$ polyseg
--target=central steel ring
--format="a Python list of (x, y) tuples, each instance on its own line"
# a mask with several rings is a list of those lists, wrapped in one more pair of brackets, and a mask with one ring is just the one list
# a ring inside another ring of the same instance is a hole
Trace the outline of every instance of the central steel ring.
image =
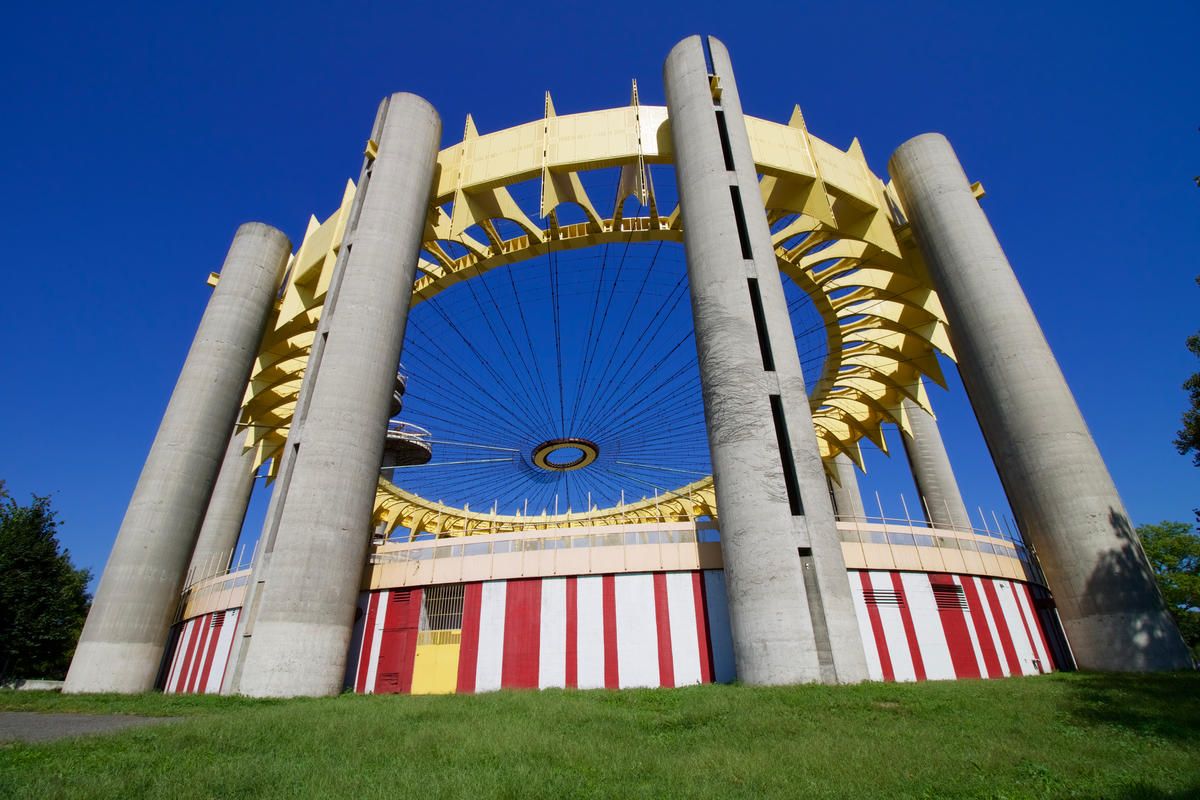
[[(570, 471), (580, 469), (587, 466), (595, 461), (599, 452), (598, 445), (590, 440), (579, 438), (557, 438), (543, 442), (534, 448), (531, 455), (533, 463), (540, 468), (550, 471)], [(581, 456), (568, 462), (553, 462), (549, 460), (550, 455), (563, 450), (578, 450)]]

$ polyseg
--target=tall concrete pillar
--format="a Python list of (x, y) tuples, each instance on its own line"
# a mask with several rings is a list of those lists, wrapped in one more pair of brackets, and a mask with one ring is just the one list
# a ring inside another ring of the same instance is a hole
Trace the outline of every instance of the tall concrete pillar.
[(239, 227), (221, 271), (220, 278), (205, 311), (130, 502), (86, 622), (64, 686), (68, 693), (103, 692), (136, 693), (153, 688), (192, 552), (243, 397), (249, 376), (290, 250), (290, 242), (282, 232), (257, 222)]
[(836, 478), (829, 481), (835, 514), (840, 518), (860, 521), (864, 521), (866, 516), (865, 508), (857, 478), (856, 467), (850, 458), (844, 453), (839, 453), (834, 459)]
[(931, 415), (910, 399), (904, 398), (902, 404), (913, 434), (902, 430), (902, 439), (914, 480), (929, 522), (935, 526), (971, 530), (970, 516), (964, 503), (937, 423)]
[(224, 457), (203, 521), (188, 571), (191, 581), (199, 580), (225, 571), (229, 566), (241, 532), (254, 486), (256, 450), (244, 448), (245, 428), (235, 428)]
[(935, 287), (945, 307), (962, 377), (1022, 533), (1037, 550), (1078, 665), (1083, 669), (1143, 671), (1190, 667), (1188, 653), (1158, 591), (1143, 552), (1118, 493), (1038, 323), (948, 141), (939, 134), (925, 134), (906, 142), (892, 157), (889, 168)]
[(726, 49), (717, 39), (692, 37), (677, 44), (667, 58), (664, 70), (707, 429), (713, 464), (738, 678), (752, 685), (858, 681), (866, 678), (865, 659), (801, 370), (733, 72)]
[(253, 624), (236, 690), (250, 696), (319, 696), (339, 693), (371, 531), (370, 524), (396, 373), (430, 197), (441, 130), (439, 117), (429, 103), (411, 94), (395, 94), (385, 102), (377, 155), (360, 190), (363, 199), (343, 247), (349, 248), (337, 279), (337, 298), (327, 325), (319, 372), (305, 376), (312, 386), (298, 449), (293, 453), (290, 480), (264, 581), (258, 591)]

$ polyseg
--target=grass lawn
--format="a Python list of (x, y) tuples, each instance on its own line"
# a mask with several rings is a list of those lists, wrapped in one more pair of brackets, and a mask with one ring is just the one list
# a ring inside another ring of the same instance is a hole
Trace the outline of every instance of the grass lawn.
[(0, 798), (115, 797), (365, 797), (764, 797), (1125, 797), (1147, 800), (1200, 797), (1200, 673), (1151, 676), (1077, 674), (1003, 680), (773, 689), (710, 685), (676, 690), (504, 692), (473, 697), (344, 696), (317, 700), (262, 701), (216, 697), (66, 697), (48, 693), (1, 692), (0, 710), (67, 711), (182, 716), (179, 723), (40, 745), (0, 744)]

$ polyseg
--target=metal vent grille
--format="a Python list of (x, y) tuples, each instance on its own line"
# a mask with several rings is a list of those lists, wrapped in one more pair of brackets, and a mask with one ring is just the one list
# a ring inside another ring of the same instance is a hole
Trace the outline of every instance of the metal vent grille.
[(961, 586), (948, 584), (933, 584), (932, 588), (936, 604), (939, 609), (947, 609), (952, 608), (964, 610), (969, 609), (966, 601), (964, 591)]
[(864, 591), (864, 598), (867, 605), (901, 607), (905, 605), (904, 600), (902, 595), (895, 591), (870, 589)]
[(210, 626), (213, 629), (222, 627), (224, 623), (226, 611), (220, 611), (214, 613), (211, 619)]

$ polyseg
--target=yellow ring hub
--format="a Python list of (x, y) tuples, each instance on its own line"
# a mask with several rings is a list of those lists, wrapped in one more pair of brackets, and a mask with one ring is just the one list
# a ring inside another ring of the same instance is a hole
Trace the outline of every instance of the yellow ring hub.
[[(557, 438), (539, 444), (532, 452), (532, 460), (535, 465), (544, 470), (561, 472), (577, 470), (587, 466), (595, 461), (599, 453), (599, 446), (589, 440), (577, 438)], [(550, 461), (550, 457), (554, 454), (566, 450), (575, 450), (581, 454), (571, 461), (563, 462)]]

